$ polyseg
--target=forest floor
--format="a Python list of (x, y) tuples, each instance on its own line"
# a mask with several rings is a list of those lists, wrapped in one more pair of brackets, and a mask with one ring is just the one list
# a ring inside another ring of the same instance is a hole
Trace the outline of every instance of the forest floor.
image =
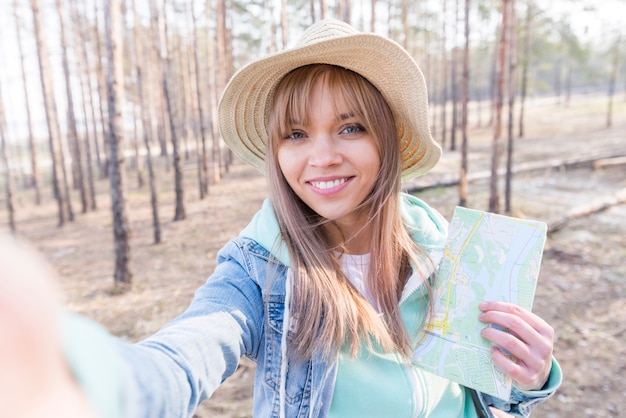
[[(173, 223), (174, 201), (169, 172), (161, 175), (159, 195), (163, 242), (157, 246), (152, 243), (151, 212), (147, 188), (138, 188), (134, 177), (128, 176), (128, 213), (131, 230), (131, 269), (134, 275), (132, 292), (113, 295), (113, 255), (110, 200), (105, 179), (98, 183), (98, 211), (76, 215), (76, 221), (57, 228), (56, 206), (50, 197), (40, 206), (32, 205), (32, 191), (17, 191), (16, 198), (18, 235), (32, 242), (56, 268), (68, 308), (99, 321), (117, 336), (132, 341), (146, 337), (183, 310), (214, 267), (216, 252), (245, 226), (266, 195), (264, 179), (250, 168), (236, 163), (219, 184), (210, 185), (209, 196), (203, 200), (198, 199), (194, 168), (190, 162), (186, 175), (186, 220)], [(563, 368), (564, 382), (558, 394), (535, 411), (533, 417), (618, 417), (626, 390), (626, 343), (626, 204), (622, 203), (592, 215), (573, 220), (548, 237), (533, 309), (556, 329), (555, 355)], [(526, 138), (515, 142), (515, 164), (595, 155), (626, 154), (626, 102), (615, 103), (612, 129), (605, 128), (606, 98), (574, 97), (569, 106), (557, 105), (553, 99), (530, 100), (527, 104)], [(546, 169), (516, 175), (513, 182), (512, 215), (551, 223), (560, 219), (568, 212), (624, 191), (626, 187), (626, 165), (616, 165), (598, 169), (589, 166), (566, 169)], [(254, 364), (244, 358), (238, 371), (208, 400), (197, 409), (196, 417), (250, 417)], [(470, 172), (489, 169), (492, 128), (475, 129), (470, 132)], [(417, 194), (449, 218), (458, 200), (456, 186), (429, 190)], [(447, 151), (439, 165), (424, 180), (448, 177), (458, 172), (459, 152)], [(487, 210), (488, 184), (484, 181), (470, 183), (468, 207)], [(0, 205), (0, 232), (7, 229), (5, 208)]]

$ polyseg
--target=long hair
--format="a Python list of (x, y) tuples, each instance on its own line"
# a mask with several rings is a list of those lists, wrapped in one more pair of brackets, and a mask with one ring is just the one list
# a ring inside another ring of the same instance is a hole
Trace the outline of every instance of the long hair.
[[(349, 348), (352, 355), (356, 355), (361, 343), (371, 348), (375, 345), (386, 352), (396, 350), (407, 358), (412, 350), (409, 336), (400, 316), (399, 303), (402, 291), (411, 272), (411, 265), (420, 266), (427, 262), (427, 256), (413, 241), (400, 216), (400, 148), (393, 114), (380, 92), (368, 81), (356, 73), (336, 66), (317, 64), (298, 68), (286, 75), (279, 83), (268, 118), (269, 139), (267, 157), (268, 188), (283, 238), (289, 251), (292, 271), (290, 312), (293, 319), (290, 347), (294, 348), (297, 355), (309, 358), (316, 349), (329, 356), (336, 355), (343, 345)], [(371, 263), (366, 283), (367, 290), (374, 297), (379, 313), (354, 287), (341, 271), (338, 260), (344, 248), (330, 245), (324, 230), (332, 225), (332, 221), (321, 217), (306, 205), (291, 189), (281, 171), (277, 157), (280, 143), (288, 132), (293, 121), (308, 122), (309, 108), (309, 91), (322, 79), (331, 92), (341, 98), (375, 140), (381, 160), (381, 167), (371, 193), (356, 210), (367, 211), (367, 228), (371, 228)], [(427, 276), (423, 282), (428, 286)]]

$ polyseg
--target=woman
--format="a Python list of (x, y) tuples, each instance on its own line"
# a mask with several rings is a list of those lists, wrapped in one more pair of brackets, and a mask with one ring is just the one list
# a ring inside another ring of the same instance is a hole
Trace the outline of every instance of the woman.
[[(117, 417), (191, 417), (198, 404), (236, 370), (240, 357), (246, 356), (257, 362), (254, 391), (254, 417), (466, 417), (491, 416), (490, 406), (523, 416), (554, 392), (561, 380), (558, 364), (552, 359), (553, 329), (535, 314), (505, 303), (484, 302), (480, 320), (498, 327), (486, 327), (482, 335), (494, 343), (493, 361), (516, 382), (510, 400), (499, 400), (422, 371), (410, 363), (411, 353), (420, 344), (419, 332), (430, 311), (430, 280), (441, 257), (447, 229), (446, 220), (419, 199), (401, 193), (401, 181), (424, 174), (436, 164), (442, 152), (429, 133), (426, 86), (420, 70), (411, 57), (396, 43), (377, 35), (360, 33), (340, 21), (326, 20), (312, 26), (294, 47), (259, 60), (237, 72), (226, 88), (219, 107), (220, 127), (224, 140), (239, 157), (267, 175), (269, 198), (247, 227), (220, 251), (216, 268), (184, 314), (138, 345), (114, 341), (115, 372), (90, 372), (90, 376), (109, 373), (103, 381), (116, 380), (109, 388), (119, 407)], [(101, 350), (112, 340), (100, 336), (89, 340)], [(504, 355), (498, 347), (505, 347), (511, 355)], [(82, 384), (89, 395), (91, 385)], [(80, 375), (80, 365), (73, 368)]]

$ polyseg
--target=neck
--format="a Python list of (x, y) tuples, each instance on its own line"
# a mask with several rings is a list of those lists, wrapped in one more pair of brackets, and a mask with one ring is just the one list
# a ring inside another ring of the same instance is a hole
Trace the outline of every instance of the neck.
[(357, 225), (352, 224), (348, 225), (335, 221), (327, 224), (324, 228), (329, 241), (330, 246), (344, 251), (349, 254), (359, 255), (366, 254), (371, 252), (371, 245), (372, 231), (370, 222), (360, 223)]

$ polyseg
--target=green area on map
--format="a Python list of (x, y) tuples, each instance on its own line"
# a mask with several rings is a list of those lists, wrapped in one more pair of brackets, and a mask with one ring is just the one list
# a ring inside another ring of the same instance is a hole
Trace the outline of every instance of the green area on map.
[(451, 221), (444, 253), (433, 289), (433, 299), (434, 315), (424, 328), (424, 339), (412, 359), (421, 368), (466, 386), (505, 400), (509, 399), (512, 383), (511, 378), (502, 373), (492, 361), (490, 351), (491, 343), (479, 335), (486, 325), (478, 320), (480, 302), (488, 300), (510, 302), (530, 310), (533, 302), (547, 230), (545, 223), (520, 219), (457, 207)]

